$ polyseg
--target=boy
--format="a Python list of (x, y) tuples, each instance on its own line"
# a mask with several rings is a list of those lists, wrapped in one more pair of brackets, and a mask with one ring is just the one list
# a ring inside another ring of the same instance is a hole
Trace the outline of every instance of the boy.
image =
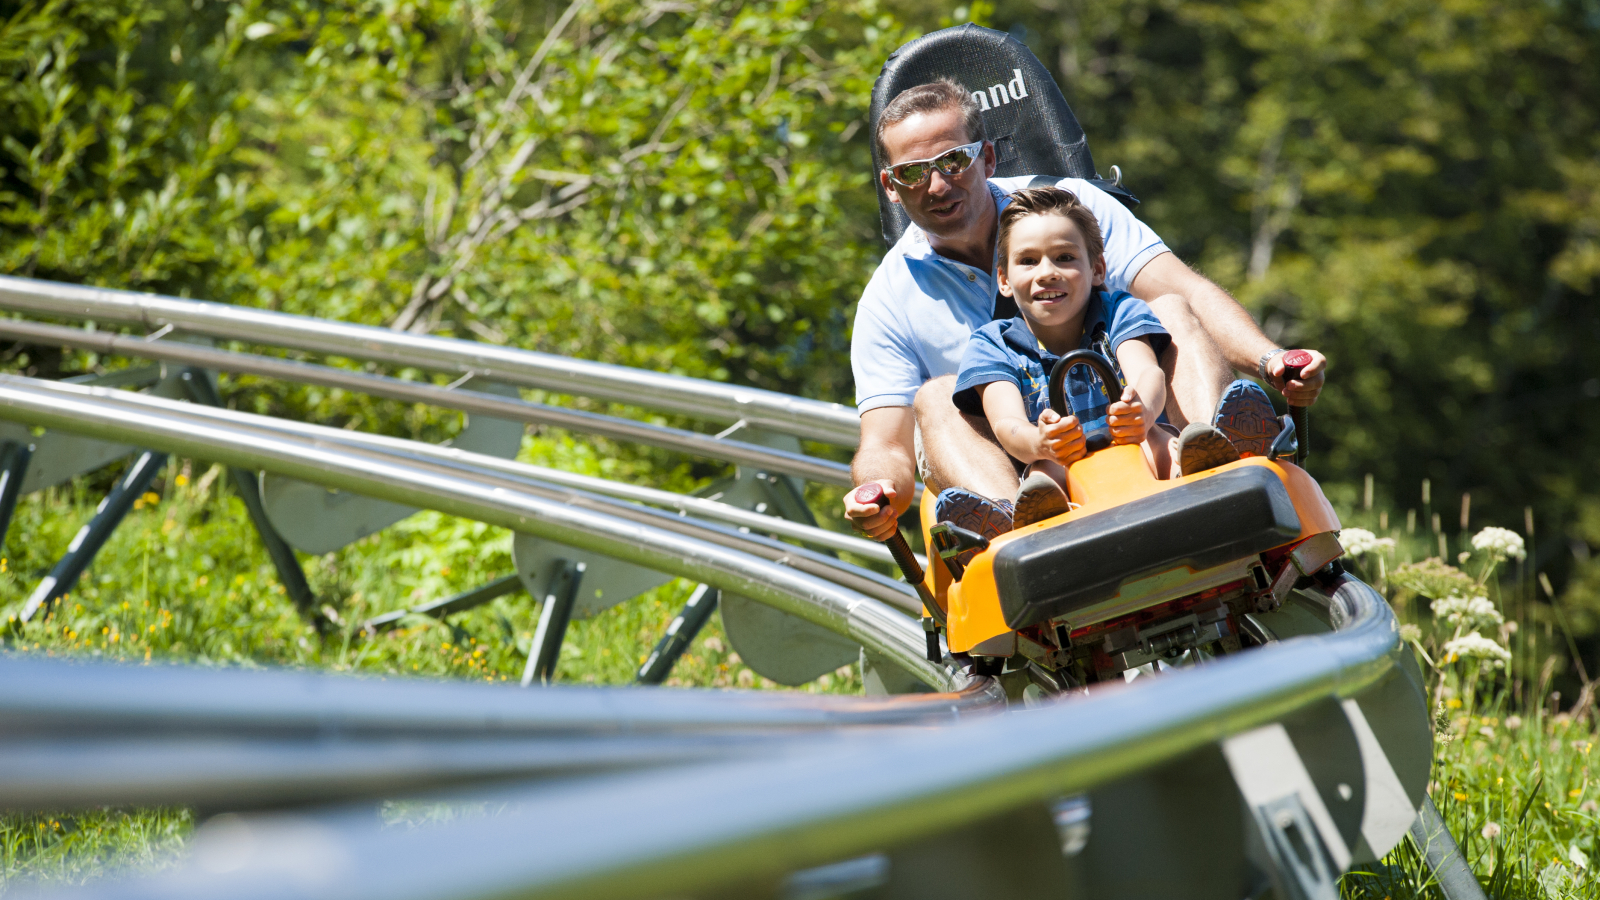
[[(1147, 461), (1160, 478), (1173, 473), (1175, 431), (1146, 411), (1165, 408), (1167, 382), (1158, 360), (1171, 338), (1146, 303), (1124, 292), (1106, 292), (1102, 239), (1095, 216), (1069, 191), (1048, 187), (1018, 191), (1002, 215), (998, 227), (1000, 293), (1015, 299), (1020, 316), (990, 323), (973, 334), (963, 357), (953, 399), (962, 412), (985, 417), (1003, 448), (1029, 471), (1015, 500), (1014, 525), (1020, 527), (1067, 511), (1064, 466), (1086, 455), (1085, 433), (1108, 432), (1113, 444), (1143, 444)], [(1048, 407), (1047, 380), (1057, 358), (1079, 348), (1099, 350), (1120, 367), (1125, 386), (1101, 386), (1097, 377), (1080, 368), (1068, 375), (1067, 386), (1076, 415), (1061, 416)], [(1258, 399), (1271, 414), (1264, 392), (1248, 381), (1236, 381), (1227, 393), (1262, 393)], [(941, 497), (941, 507), (963, 506), (962, 497)], [(1120, 387), (1113, 402), (1106, 387)]]

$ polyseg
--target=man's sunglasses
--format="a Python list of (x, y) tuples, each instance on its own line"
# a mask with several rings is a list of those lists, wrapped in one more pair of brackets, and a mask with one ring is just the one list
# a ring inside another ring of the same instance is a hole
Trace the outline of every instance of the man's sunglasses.
[(956, 147), (933, 159), (908, 161), (887, 167), (883, 170), (893, 182), (902, 187), (913, 188), (925, 183), (935, 169), (947, 177), (957, 176), (969, 169), (981, 155), (986, 141), (982, 140)]

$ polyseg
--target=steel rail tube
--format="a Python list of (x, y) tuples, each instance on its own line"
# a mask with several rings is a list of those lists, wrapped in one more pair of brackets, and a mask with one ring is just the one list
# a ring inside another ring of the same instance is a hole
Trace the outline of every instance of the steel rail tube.
[[(486, 489), (504, 489), (529, 493), (542, 499), (588, 509), (728, 547), (812, 574), (913, 615), (921, 615), (921, 604), (910, 587), (879, 574), (815, 552), (697, 520), (691, 520), (549, 484), (524, 475), (504, 473), (503, 467), (487, 468), (478, 463), (505, 460), (456, 450), (454, 456), (422, 452), (423, 444), (392, 439), (380, 443), (361, 433), (278, 419), (108, 389), (89, 388), (103, 402), (199, 425), (214, 424), (268, 436), (294, 435), (311, 439), (321, 446), (338, 446), (347, 452), (381, 462), (399, 456), (444, 477), (469, 477)], [(53, 390), (53, 382), (39, 382), (40, 390)]]
[[(241, 900), (284, 896), (349, 900), (490, 900), (514, 896), (531, 900), (599, 900), (684, 894), (780, 877), (785, 873), (891, 847), (1091, 788), (1274, 720), (1323, 697), (1354, 695), (1386, 675), (1403, 651), (1393, 614), (1380, 596), (1356, 580), (1344, 579), (1329, 598), (1344, 614), (1343, 628), (1334, 634), (1296, 638), (1163, 676), (1030, 710), (779, 760), (739, 761), (494, 793), (508, 812), (424, 829), (382, 829), (367, 808), (275, 821), (198, 841), (183, 868), (147, 878), (101, 883), (69, 896), (125, 899), (227, 896)], [(647, 816), (616, 816), (617, 809), (702, 810), (701, 815), (678, 815), (669, 829)]]
[(23, 657), (0, 660), (0, 772), (0, 808), (15, 810), (134, 804), (193, 804), (230, 809), (397, 795), (497, 780), (557, 777), (789, 751), (795, 736), (820, 739), (843, 725), (858, 729), (937, 723), (992, 710), (1004, 701), (992, 679), (973, 679), (961, 692), (890, 699), (622, 688), (553, 687), (536, 690), (420, 679), (374, 680), (281, 670), (251, 671), (70, 662)]
[(405, 380), (377, 374), (348, 371), (322, 365), (233, 352), (189, 344), (146, 340), (117, 334), (13, 320), (0, 320), (0, 336), (36, 343), (77, 347), (108, 355), (129, 356), (347, 390), (398, 401), (419, 403), (537, 425), (549, 425), (618, 440), (637, 442), (706, 458), (758, 467), (827, 484), (849, 487), (854, 485), (848, 465), (807, 455), (623, 418)]
[(101, 399), (102, 391), (14, 376), (0, 376), (0, 417), (234, 465), (262, 469), (371, 496), (495, 524), (701, 582), (762, 602), (841, 634), (878, 653), (922, 682), (939, 689), (951, 687), (951, 673), (926, 661), (922, 633), (901, 612), (830, 581), (723, 546), (608, 514), (535, 497), (531, 491), (479, 484), (458, 475), (427, 471), (413, 460), (353, 455), (349, 449), (210, 422), (163, 415), (149, 406), (139, 410)]
[[(649, 443), (655, 431), (675, 432), (686, 438), (655, 444), (727, 461), (742, 462), (828, 483), (850, 484), (848, 467), (764, 447), (609, 417), (476, 394), (464, 394), (439, 387), (309, 364), (181, 344), (152, 342), (114, 334), (0, 319), (0, 336), (75, 346), (104, 353), (137, 356), (216, 370), (248, 373), (358, 391), (514, 419), (510, 405), (517, 404), (620, 424), (610, 437)], [(717, 520), (892, 564), (889, 551), (880, 543), (745, 510), (703, 499), (484, 456), (475, 463), (596, 493), (681, 510), (689, 514)], [(839, 466), (843, 480), (824, 472), (819, 466)], [(573, 430), (585, 430), (581, 422), (550, 421)], [(417, 445), (400, 439), (384, 438), (385, 446)], [(436, 446), (439, 451), (459, 454), (464, 452)], [(379, 390), (368, 390), (373, 379), (379, 382)], [(387, 396), (380, 391), (404, 385)], [(353, 437), (366, 436), (363, 432), (345, 432)], [(649, 433), (633, 433), (636, 425)]]
[(817, 441), (852, 447), (859, 443), (859, 417), (854, 409), (838, 404), (800, 398), (764, 389), (744, 387), (525, 350), (339, 322), (210, 302), (0, 275), (0, 308), (41, 316), (142, 325), (154, 329), (169, 326), (186, 333), (460, 374), (472, 374), (517, 384), (727, 422), (739, 421)]
[(376, 679), (283, 669), (211, 669), (180, 665), (138, 665), (7, 656), (0, 659), (0, 743), (65, 736), (168, 737), (180, 734), (239, 739), (392, 740), (698, 734), (736, 731), (801, 733), (840, 726), (913, 724), (954, 718), (988, 708), (987, 679), (969, 679), (957, 693), (887, 697), (844, 697), (793, 692), (697, 691), (656, 688), (553, 685), (533, 692), (510, 686), (414, 677)]

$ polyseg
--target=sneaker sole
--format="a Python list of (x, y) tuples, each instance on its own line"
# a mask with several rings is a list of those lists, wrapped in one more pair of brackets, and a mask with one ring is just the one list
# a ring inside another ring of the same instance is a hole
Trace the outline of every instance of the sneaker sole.
[(1044, 482), (1036, 482), (1035, 477), (1031, 476), (1025, 481), (1015, 503), (1014, 528), (1019, 528), (1061, 515), (1069, 511), (1068, 499), (1054, 480), (1044, 474)]
[(1182, 475), (1187, 476), (1239, 460), (1241, 454), (1225, 434), (1215, 428), (1198, 427), (1191, 430), (1187, 428), (1179, 440), (1179, 462)]
[(1266, 456), (1273, 440), (1277, 436), (1281, 428), (1270, 402), (1260, 388), (1249, 382), (1235, 382), (1227, 391), (1219, 404), (1214, 424), (1233, 445), (1241, 455)]

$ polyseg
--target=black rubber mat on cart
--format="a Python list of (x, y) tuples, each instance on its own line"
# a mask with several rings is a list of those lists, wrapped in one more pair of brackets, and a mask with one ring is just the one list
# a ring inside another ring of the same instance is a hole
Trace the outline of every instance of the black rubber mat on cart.
[(1009, 627), (1018, 629), (1064, 615), (1117, 596), (1123, 585), (1182, 565), (1198, 571), (1251, 556), (1294, 540), (1302, 528), (1291, 499), (1279, 478), (1265, 467), (1249, 466), (1180, 486), (1008, 542), (997, 551), (994, 569), (1002, 612)]

